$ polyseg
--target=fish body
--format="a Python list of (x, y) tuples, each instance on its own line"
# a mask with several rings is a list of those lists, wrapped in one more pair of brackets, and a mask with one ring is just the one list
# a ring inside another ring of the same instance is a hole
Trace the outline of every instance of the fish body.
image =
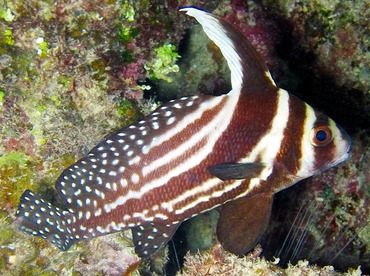
[(253, 247), (268, 223), (274, 194), (304, 179), (331, 167), (347, 159), (351, 144), (350, 138), (333, 120), (315, 110), (301, 100), (276, 86), (266, 66), (253, 47), (237, 29), (218, 17), (193, 7), (186, 7), (181, 9), (200, 23), (208, 36), (219, 47), (229, 66), (231, 73), (232, 91), (222, 96), (190, 96), (170, 101), (136, 123), (122, 129), (108, 137), (91, 150), (87, 155), (63, 171), (56, 183), (56, 188), (65, 205), (65, 209), (60, 209), (28, 190), (22, 195), (17, 213), (19, 228), (30, 234), (48, 239), (62, 250), (67, 250), (78, 241), (131, 228), (136, 251), (142, 257), (147, 257), (166, 243), (172, 236), (181, 222), (208, 210), (222, 205), (216, 234), (224, 248), (236, 254), (244, 254)]

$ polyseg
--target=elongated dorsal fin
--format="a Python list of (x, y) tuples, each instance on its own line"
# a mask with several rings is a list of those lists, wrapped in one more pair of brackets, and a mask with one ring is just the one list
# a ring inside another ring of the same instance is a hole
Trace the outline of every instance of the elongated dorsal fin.
[(249, 91), (264, 91), (273, 89), (276, 90), (276, 86), (267, 67), (262, 59), (255, 49), (239, 30), (224, 20), (216, 16), (194, 7), (184, 7), (179, 10), (181, 11), (185, 11), (187, 15), (194, 17), (202, 26), (207, 35), (220, 49), (228, 64), (231, 74), (232, 91), (244, 92)]

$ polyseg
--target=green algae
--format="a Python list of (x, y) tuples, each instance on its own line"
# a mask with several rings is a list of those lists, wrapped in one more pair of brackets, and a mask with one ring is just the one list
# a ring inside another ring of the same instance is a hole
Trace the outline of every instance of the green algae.
[(72, 78), (68, 76), (62, 75), (57, 78), (57, 83), (62, 85), (64, 88), (68, 88), (70, 87), (72, 82)]
[(105, 76), (104, 74), (106, 70), (106, 66), (105, 62), (101, 59), (97, 59), (93, 61), (92, 61), (90, 65), (93, 72), (92, 77), (97, 80), (104, 80)]
[(20, 196), (24, 190), (32, 187), (34, 183), (33, 179), (34, 175), (34, 171), (37, 167), (37, 165), (29, 156), (22, 152), (10, 152), (0, 157), (0, 181), (2, 184), (0, 188), (0, 201), (8, 204), (13, 207), (16, 207), (19, 201)]
[(6, 44), (11, 46), (14, 45), (14, 37), (12, 33), (12, 30), (10, 29), (6, 29), (4, 34), (5, 38), (5, 42)]
[(135, 27), (133, 27), (123, 26), (121, 30), (119, 31), (119, 35), (118, 33), (120, 39), (127, 44), (129, 43), (138, 36), (139, 32), (139, 28)]
[(3, 247), (4, 246), (14, 241), (14, 229), (8, 226), (9, 227), (7, 227), (3, 225), (0, 228), (1, 235), (0, 236), (0, 243)]
[(0, 105), (2, 103), (5, 96), (5, 92), (0, 89)]
[(13, 207), (15, 207), (18, 205), (20, 196), (25, 189), (29, 189), (35, 186), (34, 172), (37, 168), (40, 163), (35, 162), (33, 161), (23, 153), (15, 152), (2, 156), (0, 160), (1, 164), (0, 169), (0, 181), (2, 184), (0, 190), (0, 201), (8, 204)]
[(30, 158), (25, 153), (21, 152), (16, 152), (12, 151), (14, 152), (10, 152), (2, 156), (0, 156), (0, 168), (6, 165), (10, 165), (13, 163), (19, 163), (17, 164), (21, 167), (23, 167), (27, 164), (26, 163)]
[(75, 161), (75, 157), (72, 155), (65, 155), (51, 162), (46, 162), (39, 158), (33, 158), (22, 152), (10, 152), (0, 157), (0, 181), (2, 184), (0, 188), (0, 201), (3, 204), (9, 204), (9, 206), (15, 207), (18, 205), (20, 196), (26, 189), (39, 190), (50, 185), (44, 183), (54, 183), (57, 177), (63, 169), (71, 164)]
[(328, 201), (326, 200), (331, 200), (334, 196), (334, 192), (332, 188), (330, 186), (326, 186), (323, 188), (322, 195), (324, 199), (324, 200)]
[(124, 99), (122, 99), (120, 103), (117, 111), (120, 116), (124, 119), (124, 123), (125, 125), (128, 124), (135, 122), (140, 116), (139, 114), (137, 105), (132, 101)]
[(177, 47), (171, 43), (167, 43), (160, 47), (155, 50), (156, 55), (152, 61), (144, 66), (146, 70), (150, 71), (149, 75), (152, 80), (160, 79), (164, 80), (168, 82), (172, 82), (173, 80), (168, 74), (179, 71), (179, 67), (176, 63), (180, 56), (177, 51)]
[(43, 58), (46, 58), (48, 54), (50, 49), (49, 50), (49, 45), (45, 39), (43, 37), (39, 36), (38, 38), (37, 36), (36, 42), (38, 45), (37, 51), (36, 51), (39, 56)]
[(124, 1), (122, 4), (122, 14), (123, 18), (129, 21), (129, 22), (133, 22), (135, 19), (135, 17), (136, 13), (134, 8), (130, 2), (132, 1)]
[(13, 37), (11, 29), (5, 28), (0, 23), (0, 54), (7, 54), (7, 53), (11, 47), (12, 46), (14, 45), (14, 37)]
[(361, 230), (358, 235), (359, 235), (359, 237), (365, 245), (370, 246), (370, 220), (367, 226), (366, 226), (362, 229)]
[(5, 21), (9, 22), (13, 21), (15, 17), (13, 13), (9, 7), (4, 8), (6, 7), (2, 5), (0, 7), (0, 18), (5, 20)]

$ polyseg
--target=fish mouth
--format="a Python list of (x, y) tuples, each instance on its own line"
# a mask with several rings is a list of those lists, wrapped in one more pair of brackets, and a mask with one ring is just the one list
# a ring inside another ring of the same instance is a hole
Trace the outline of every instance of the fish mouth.
[(336, 161), (326, 165), (327, 166), (322, 167), (319, 171), (321, 172), (319, 173), (322, 173), (327, 170), (338, 165), (339, 164), (345, 161), (351, 156), (350, 153), (350, 148), (345, 154), (340, 157), (341, 158), (336, 159)]
[(340, 131), (342, 141), (344, 142), (344, 148), (346, 148), (346, 150), (343, 155), (336, 159), (336, 161), (331, 164), (331, 166), (335, 166), (340, 163), (345, 161), (346, 160), (350, 157), (350, 152), (352, 149), (352, 140), (350, 136), (344, 129), (337, 125)]
[(348, 134), (347, 133), (348, 137), (348, 144), (346, 153), (340, 158), (338, 160), (336, 164), (343, 162), (348, 159), (351, 155), (350, 153), (352, 149), (352, 146), (353, 148), (351, 137), (350, 139)]
[(349, 154), (352, 148), (352, 140), (349, 134), (341, 127), (337, 125), (338, 129), (340, 130), (341, 138), (341, 139), (347, 143), (347, 149), (346, 153), (343, 158), (344, 158), (346, 155), (348, 159), (349, 155)]
[(343, 156), (336, 161), (333, 165), (334, 166), (345, 161), (351, 156), (350, 153), (350, 148)]

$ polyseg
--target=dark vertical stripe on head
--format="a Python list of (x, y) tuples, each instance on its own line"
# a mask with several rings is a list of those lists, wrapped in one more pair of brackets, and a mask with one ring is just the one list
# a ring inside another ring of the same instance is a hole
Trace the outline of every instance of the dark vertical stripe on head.
[(304, 124), (306, 116), (306, 104), (294, 96), (290, 95), (289, 102), (290, 115), (288, 121), (287, 126), (284, 131), (284, 138), (280, 149), (275, 161), (278, 165), (282, 164), (287, 174), (296, 174), (300, 167), (300, 160), (302, 156), (301, 147), (302, 149), (302, 139), (307, 139), (303, 137), (304, 133)]

